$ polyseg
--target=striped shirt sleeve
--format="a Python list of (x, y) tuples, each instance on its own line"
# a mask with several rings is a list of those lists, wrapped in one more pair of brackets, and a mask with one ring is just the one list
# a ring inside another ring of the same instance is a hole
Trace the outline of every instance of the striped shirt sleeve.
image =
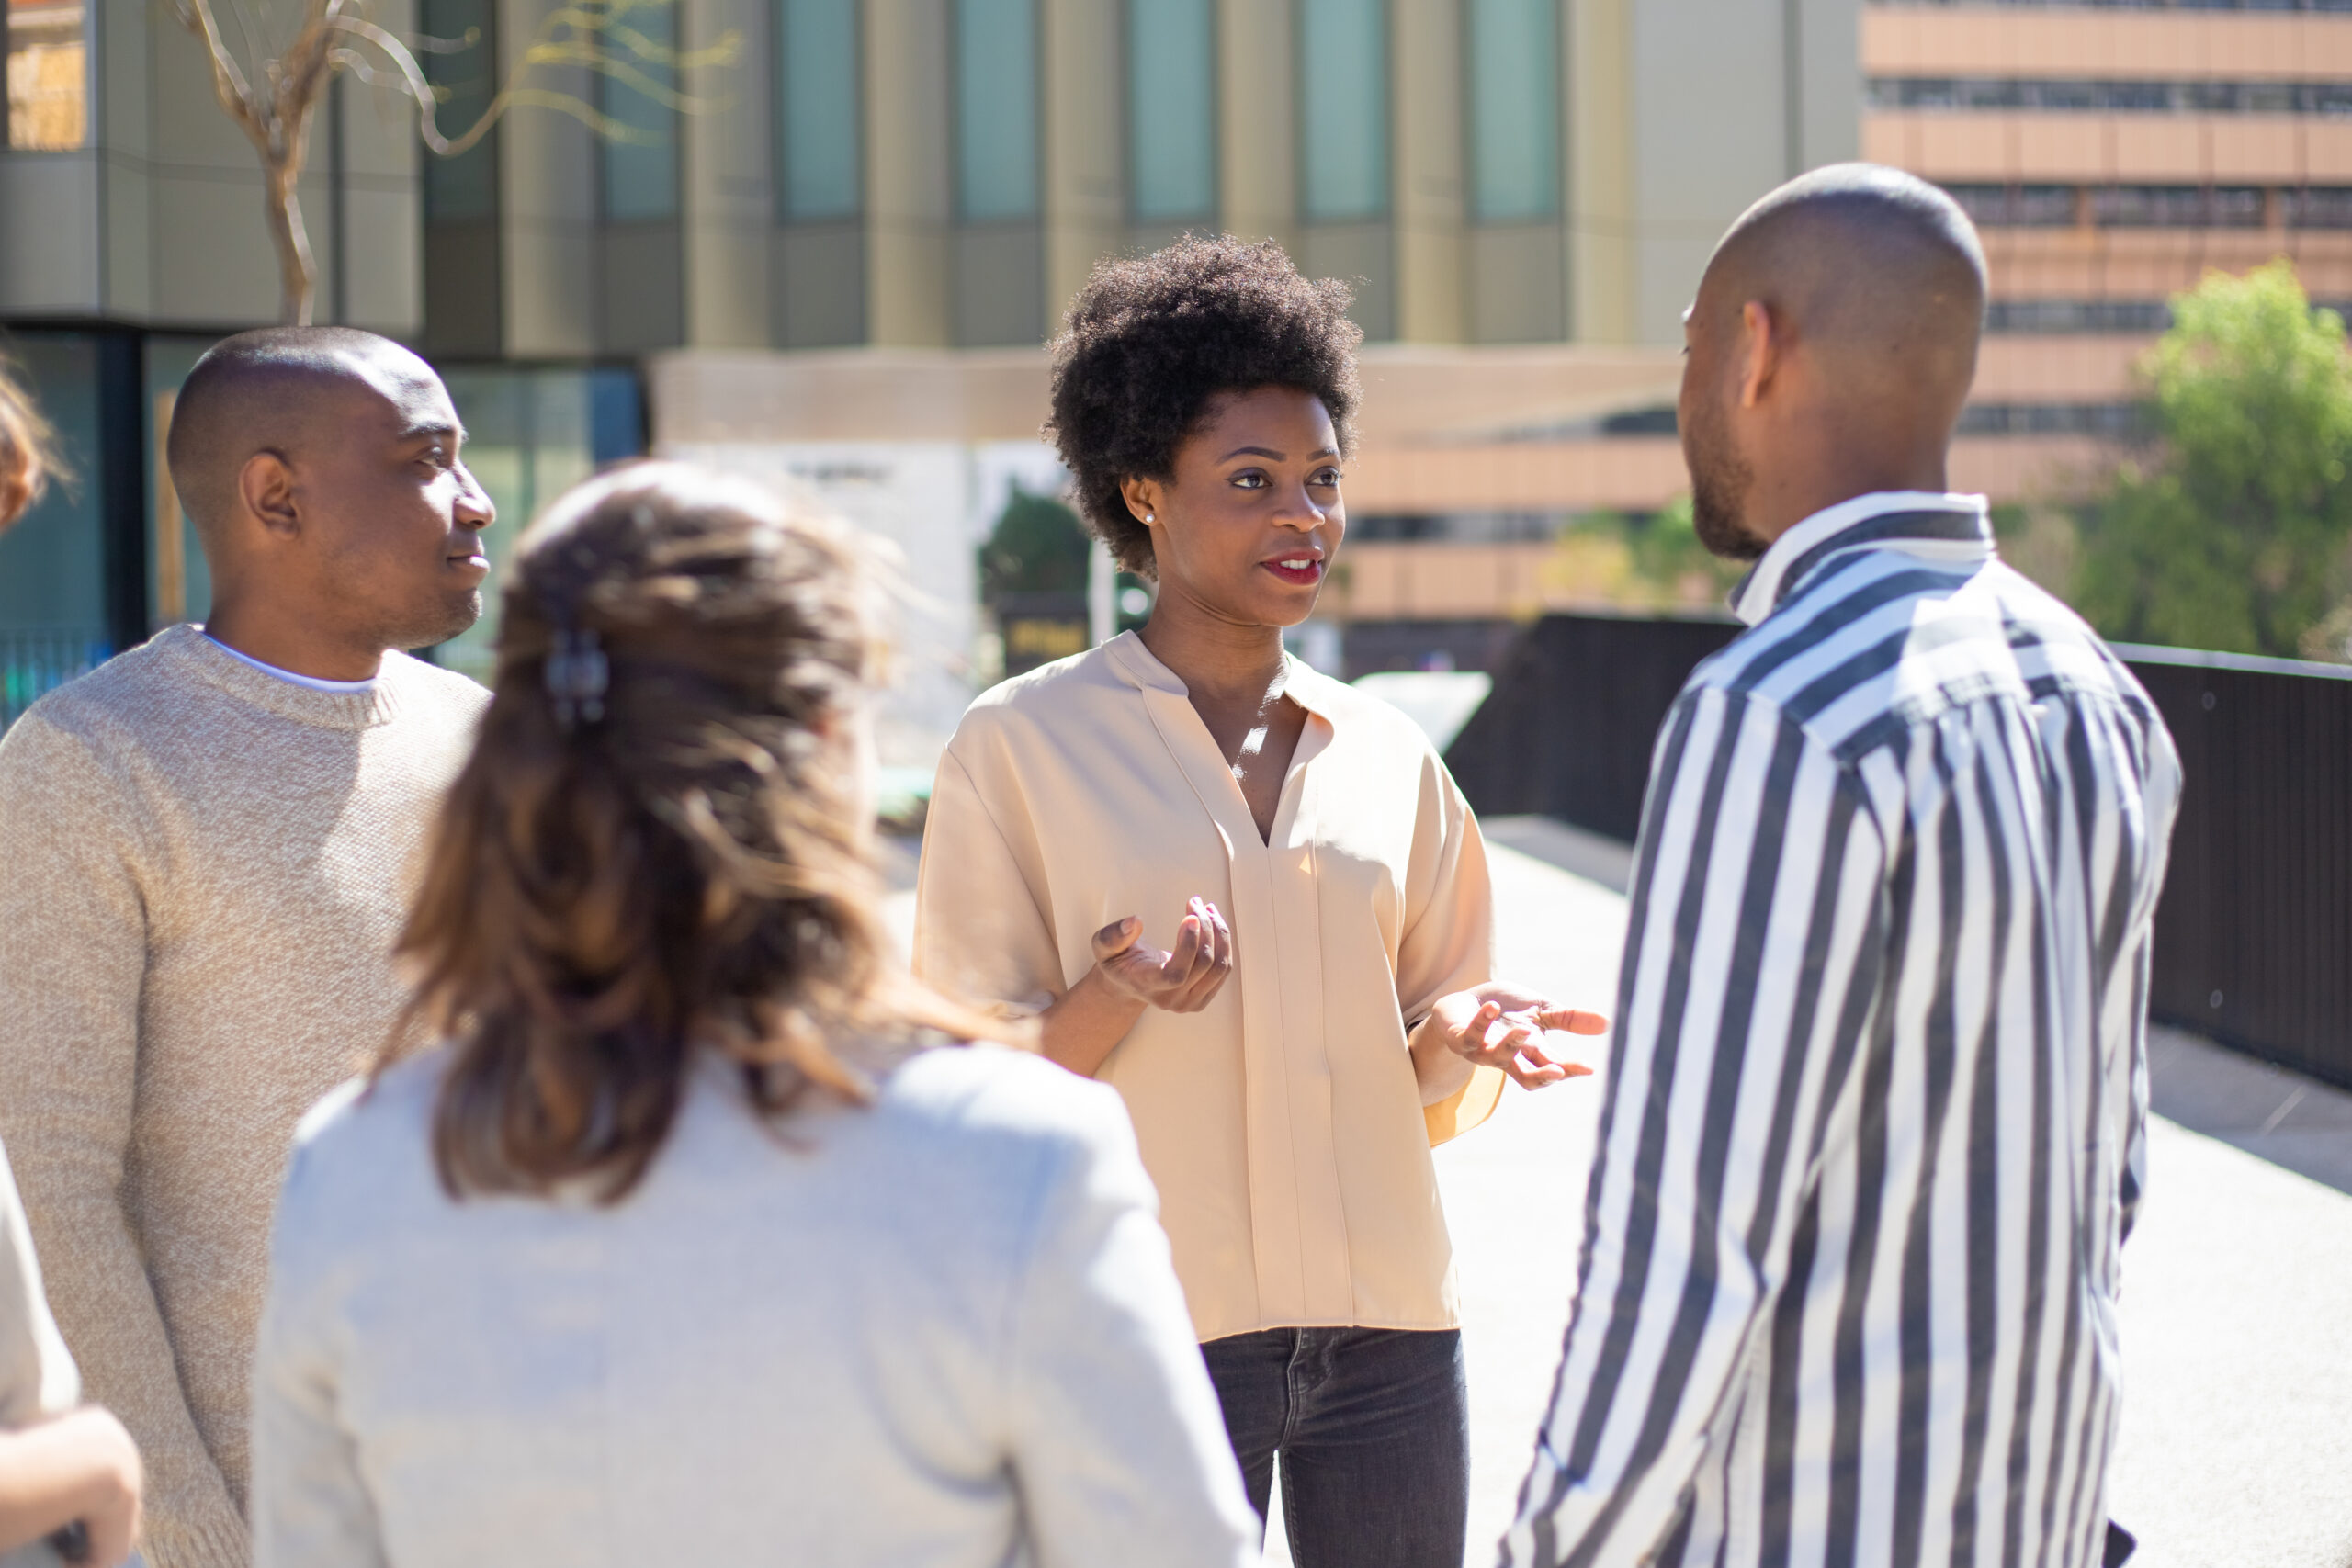
[(1890, 938), (1886, 850), (1859, 780), (1831, 752), (1766, 699), (1702, 685), (1679, 698), (1662, 735), (1643, 824), (1599, 1150), (1589, 1181), (1578, 1291), (1553, 1402), (1502, 1556), (1508, 1565), (1637, 1562), (1677, 1528), (1691, 1484), (1729, 1397), (1790, 1269), (1791, 1234), (1826, 1141), (1853, 1109), (1848, 1089), (1865, 1036), (1882, 1025), (1873, 1010)]

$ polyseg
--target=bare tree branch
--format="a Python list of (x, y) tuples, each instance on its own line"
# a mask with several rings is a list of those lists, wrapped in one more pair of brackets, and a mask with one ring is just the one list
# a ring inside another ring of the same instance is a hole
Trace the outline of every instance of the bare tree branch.
[(229, 0), (256, 73), (249, 75), (221, 35), (216, 0), (172, 0), (175, 16), (205, 46), (218, 102), (254, 145), (265, 175), (266, 217), (280, 265), (283, 320), (307, 324), (313, 310), (317, 268), (302, 219), (298, 194), (312, 123), (335, 73), (349, 72), (366, 83), (386, 81), (418, 109), (420, 140), (437, 156), (456, 156), (475, 146), (511, 108), (533, 106), (566, 114), (609, 141), (654, 141), (659, 137), (616, 118), (580, 96), (537, 85), (529, 79), (539, 71), (560, 67), (584, 68), (677, 114), (703, 113), (707, 101), (678, 90), (657, 74), (731, 63), (740, 56), (741, 37), (730, 31), (707, 49), (681, 51), (619, 20), (632, 10), (674, 6), (679, 0), (573, 0), (552, 8), (521, 54), (513, 73), (470, 127), (455, 137), (443, 132), (437, 115), (447, 95), (431, 83), (417, 55), (454, 53), (480, 44), (480, 29), (469, 29), (464, 40), (403, 39), (360, 13), (367, 0), (300, 0), (300, 21), (289, 41), (273, 55), (261, 42), (240, 0)]

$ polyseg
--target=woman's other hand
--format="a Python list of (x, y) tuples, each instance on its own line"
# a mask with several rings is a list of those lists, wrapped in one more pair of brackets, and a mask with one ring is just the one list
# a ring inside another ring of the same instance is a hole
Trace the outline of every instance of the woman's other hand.
[(114, 1415), (92, 1405), (34, 1427), (0, 1434), (0, 1552), (47, 1537), (79, 1521), (86, 1530), (90, 1552), (81, 1561), (97, 1568), (111, 1568), (128, 1559), (139, 1523), (143, 1469), (134, 1443)]
[(1542, 1034), (1552, 1030), (1589, 1036), (1605, 1032), (1609, 1021), (1600, 1014), (1564, 1007), (1541, 995), (1506, 981), (1493, 981), (1440, 998), (1414, 1035), (1412, 1043), (1419, 1074), (1426, 1083), (1432, 1070), (1442, 1071), (1440, 1054), (1465, 1061), (1472, 1066), (1492, 1066), (1531, 1090), (1592, 1072), (1587, 1065), (1553, 1059), (1541, 1045)]
[(1141, 919), (1130, 915), (1103, 927), (1092, 936), (1093, 966), (1040, 1017), (1040, 1048), (1046, 1057), (1082, 1076), (1092, 1076), (1148, 1007), (1186, 1014), (1206, 1008), (1233, 972), (1233, 935), (1216, 905), (1197, 897), (1190, 900), (1172, 949), (1164, 952), (1141, 945)]
[(1131, 915), (1097, 931), (1091, 941), (1097, 968), (1116, 994), (1179, 1014), (1199, 1011), (1209, 1004), (1233, 971), (1233, 939), (1223, 916), (1214, 904), (1196, 897), (1190, 900), (1172, 949), (1165, 952), (1140, 945), (1141, 920)]

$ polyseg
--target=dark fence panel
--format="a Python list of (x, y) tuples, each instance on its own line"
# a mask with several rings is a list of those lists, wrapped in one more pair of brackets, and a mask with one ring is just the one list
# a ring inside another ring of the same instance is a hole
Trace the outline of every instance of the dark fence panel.
[[(2337, 1084), (2352, 1087), (2352, 670), (2137, 647), (2120, 649), (2163, 713), (2181, 754), (2187, 784), (2155, 931), (2152, 1013)], [(1451, 747), (1446, 759), (1474, 806), (1484, 814), (1541, 813), (1629, 841), (1635, 833), (1656, 733), (1675, 695), (1693, 667), (1739, 631), (1725, 623), (1550, 616), (1529, 626), (1495, 671), (1496, 691)]]
[(2151, 1006), (2154, 1014), (2336, 1083), (2352, 1087), (2352, 670), (2129, 647), (2122, 651), (2161, 710), (2182, 756), (2187, 783), (2157, 926)]
[(1495, 690), (1449, 749), (1446, 761), (1474, 807), (1485, 815), (1540, 813), (1630, 842), (1636, 834), (1655, 735), (1678, 692), (1696, 663), (1729, 642), (1741, 627), (1726, 622), (1550, 615), (1531, 625), (1494, 671)]

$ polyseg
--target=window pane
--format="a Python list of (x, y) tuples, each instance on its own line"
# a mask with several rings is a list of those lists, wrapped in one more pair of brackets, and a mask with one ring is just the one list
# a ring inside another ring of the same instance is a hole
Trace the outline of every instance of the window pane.
[(963, 219), (980, 221), (1033, 217), (1039, 210), (1036, 89), (1036, 41), (1034, 0), (957, 0), (956, 37), (958, 206)]
[(145, 389), (147, 400), (147, 477), (150, 514), (147, 542), (150, 625), (157, 628), (181, 621), (202, 622), (209, 616), (211, 593), (209, 569), (193, 524), (170, 484), (164, 449), (170, 416), (187, 375), (213, 340), (156, 334), (145, 343)]
[[(503, 581), (516, 540), (536, 513), (558, 494), (594, 472), (595, 385), (603, 371), (453, 367), (443, 374), (454, 407), (468, 429), (463, 460), (496, 504), (498, 518), (482, 535), (483, 551), (492, 564), (492, 585)], [(472, 627), (435, 648), (435, 661), (487, 682), (494, 673), (496, 639), (503, 610), (501, 593), (485, 593), (485, 612)]]
[(1215, 22), (1213, 0), (1127, 0), (1128, 112), (1132, 211), (1137, 220), (1166, 222), (1211, 218), (1216, 206)]
[[(492, 0), (423, 0), (419, 15), (425, 35), (449, 51), (424, 52), (422, 60), (428, 81), (445, 95), (435, 112), (435, 122), (445, 135), (455, 136), (470, 128), (487, 109), (496, 91), (495, 7)], [(494, 218), (497, 199), (496, 130), (454, 159), (423, 153), (427, 222), (436, 222)]]
[(85, 32), (85, 11), (80, 0), (6, 0), (5, 20), (7, 115), (6, 146), (31, 150), (72, 149), (83, 146), (87, 128), (87, 52)]
[(1559, 133), (1557, 112), (1558, 56), (1556, 0), (1471, 0), (1469, 17), (1469, 80), (1473, 214), (1481, 221), (1521, 221), (1555, 217), (1557, 213)]
[(1378, 219), (1388, 210), (1388, 73), (1384, 0), (1301, 0), (1299, 41), (1302, 208), (1309, 221), (1345, 221)]
[[(662, 98), (607, 74), (598, 76), (601, 107), (616, 128), (603, 141), (604, 216), (614, 222), (673, 220), (679, 213), (679, 171), (675, 110)], [(616, 27), (643, 36), (646, 45), (641, 60), (617, 39), (615, 46), (631, 66), (665, 94), (676, 90), (677, 5), (674, 0), (639, 0), (616, 11)]]
[(782, 143), (777, 164), (782, 173), (779, 208), (787, 220), (807, 220), (854, 217), (861, 209), (858, 26), (856, 0), (780, 0), (776, 37), (780, 54), (775, 77), (782, 102), (777, 122)]

